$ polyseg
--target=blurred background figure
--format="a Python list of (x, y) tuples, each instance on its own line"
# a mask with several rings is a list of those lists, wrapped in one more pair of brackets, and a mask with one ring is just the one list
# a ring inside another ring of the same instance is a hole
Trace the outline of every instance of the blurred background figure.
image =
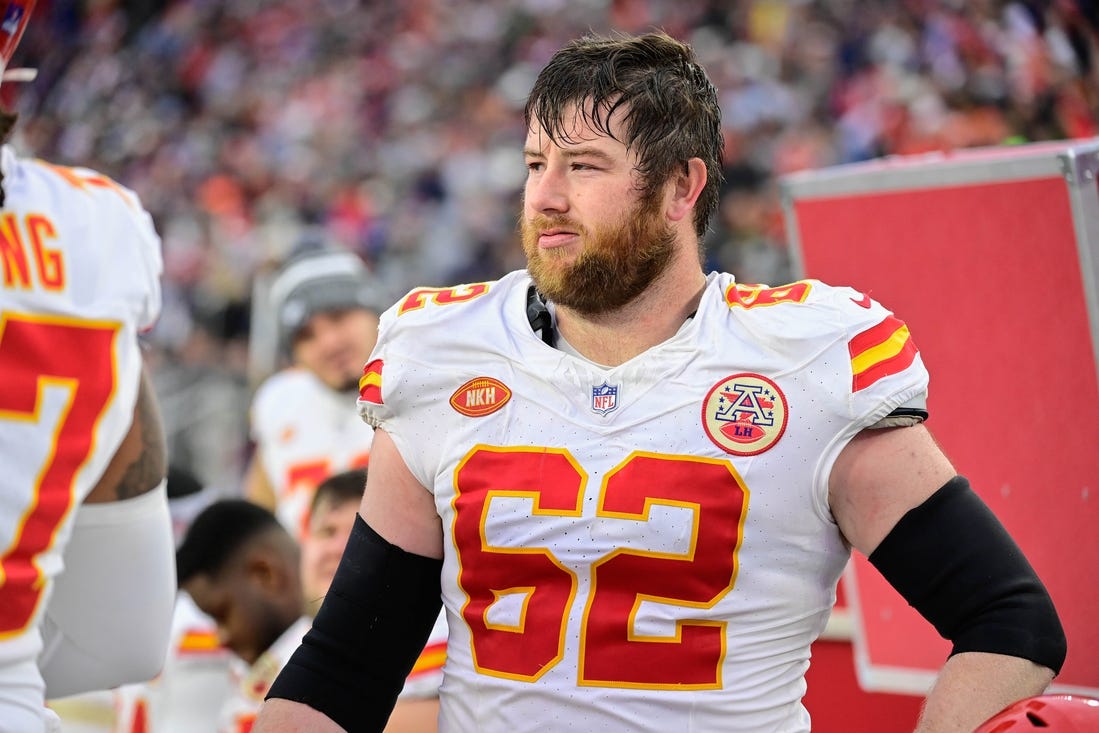
[(216, 622), (219, 642), (236, 655), (225, 682), (229, 692), (218, 717), (218, 733), (247, 733), (271, 682), (309, 628), (301, 582), (299, 546), (269, 510), (244, 500), (230, 499), (213, 502), (194, 519), (177, 553), (178, 585), (193, 599), (196, 606)]
[(314, 616), (327, 592), (337, 568), (352, 528), (365, 487), (366, 469), (351, 469), (328, 477), (317, 486), (310, 509), (307, 530), (303, 537), (302, 544), (301, 568), (303, 587), (309, 615)]
[(245, 497), (275, 512), (294, 537), (300, 538), (308, 522), (308, 510), (316, 485), (333, 472), (367, 465), (373, 432), (357, 415), (356, 401), (359, 377), (377, 339), (378, 315), (389, 305), (377, 283), (371, 281), (361, 260), (353, 253), (323, 249), (308, 249), (289, 260), (271, 283), (269, 296), (270, 310), (276, 320), (279, 346), (289, 354), (292, 365), (271, 376), (257, 389), (251, 412), (255, 454), (245, 482)]
[[(315, 615), (331, 583), (350, 535), (363, 494), (367, 473), (365, 469), (354, 469), (332, 475), (317, 486), (311, 509), (308, 529), (302, 541), (302, 578), (309, 615)], [(424, 648), (408, 677), (386, 729), (386, 733), (430, 733), (437, 729), (439, 687), (442, 682), (442, 668), (446, 658), (447, 630), (445, 613), (441, 613)]]
[[(326, 479), (317, 489), (309, 526), (301, 549), (271, 511), (244, 500), (219, 500), (206, 507), (193, 521), (177, 554), (179, 584), (203, 615), (214, 619), (218, 641), (235, 655), (229, 674), (224, 679), (225, 690), (216, 728), (220, 733), (246, 733), (272, 681), (298, 644), (311, 622), (305, 599), (322, 599), (334, 574), (333, 556), (337, 565), (363, 492), (365, 471), (348, 471)], [(446, 622), (441, 620), (410, 675), (388, 733), (411, 733), (435, 730), (438, 707), (437, 696), (445, 658)], [(182, 720), (176, 715), (173, 729), (181, 729)], [(199, 730), (192, 714), (190, 730)]]

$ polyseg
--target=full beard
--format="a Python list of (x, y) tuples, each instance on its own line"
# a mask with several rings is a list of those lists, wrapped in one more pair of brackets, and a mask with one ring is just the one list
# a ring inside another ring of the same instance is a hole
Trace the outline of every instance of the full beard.
[[(675, 233), (662, 219), (658, 201), (647, 202), (643, 200), (620, 221), (590, 230), (564, 217), (537, 216), (522, 222), (523, 247), (528, 261), (528, 270), (539, 292), (554, 303), (587, 316), (601, 315), (622, 308), (640, 295), (667, 269), (675, 249)], [(540, 232), (555, 227), (563, 227), (577, 232), (583, 244), (581, 252), (571, 264), (566, 261), (568, 255), (558, 250), (542, 250), (537, 246)]]

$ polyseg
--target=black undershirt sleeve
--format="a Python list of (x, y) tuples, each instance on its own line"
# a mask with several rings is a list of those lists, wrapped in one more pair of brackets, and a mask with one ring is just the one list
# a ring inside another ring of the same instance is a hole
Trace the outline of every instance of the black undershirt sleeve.
[(289, 699), (312, 707), (352, 733), (383, 731), (406, 678), (425, 645), (441, 609), (440, 576), (443, 561), (409, 553), (387, 542), (357, 515), (350, 539), (330, 588), (309, 632), (270, 688), (267, 698)]
[(974, 651), (996, 653), (1025, 658), (1059, 673), (1066, 655), (1066, 638), (1050, 595), (1017, 544), (985, 503), (972, 491), (966, 478), (957, 475), (919, 506), (906, 513), (868, 559), (903, 597), (954, 645), (951, 654)]

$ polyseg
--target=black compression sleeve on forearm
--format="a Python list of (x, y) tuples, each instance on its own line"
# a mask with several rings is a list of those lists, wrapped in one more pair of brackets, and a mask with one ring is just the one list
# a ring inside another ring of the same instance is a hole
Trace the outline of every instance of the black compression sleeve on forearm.
[(952, 654), (973, 651), (997, 653), (1024, 658), (1059, 672), (1066, 655), (1066, 638), (1049, 594), (1014, 540), (986, 504), (972, 491), (966, 478), (957, 475), (919, 506), (906, 513), (868, 559), (903, 597), (953, 644)]
[(425, 645), (441, 607), (440, 580), (442, 561), (409, 553), (387, 542), (360, 518), (356, 517), (354, 528), (330, 588), (309, 632), (275, 681), (266, 697), (293, 700), (318, 710), (351, 733), (382, 731), (409, 672)]

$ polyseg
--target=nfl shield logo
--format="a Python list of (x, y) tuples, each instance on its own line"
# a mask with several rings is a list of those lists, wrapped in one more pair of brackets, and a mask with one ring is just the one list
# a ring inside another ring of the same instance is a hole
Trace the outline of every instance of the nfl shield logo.
[(592, 388), (592, 410), (605, 415), (618, 407), (617, 402), (618, 386), (610, 386), (606, 382)]

